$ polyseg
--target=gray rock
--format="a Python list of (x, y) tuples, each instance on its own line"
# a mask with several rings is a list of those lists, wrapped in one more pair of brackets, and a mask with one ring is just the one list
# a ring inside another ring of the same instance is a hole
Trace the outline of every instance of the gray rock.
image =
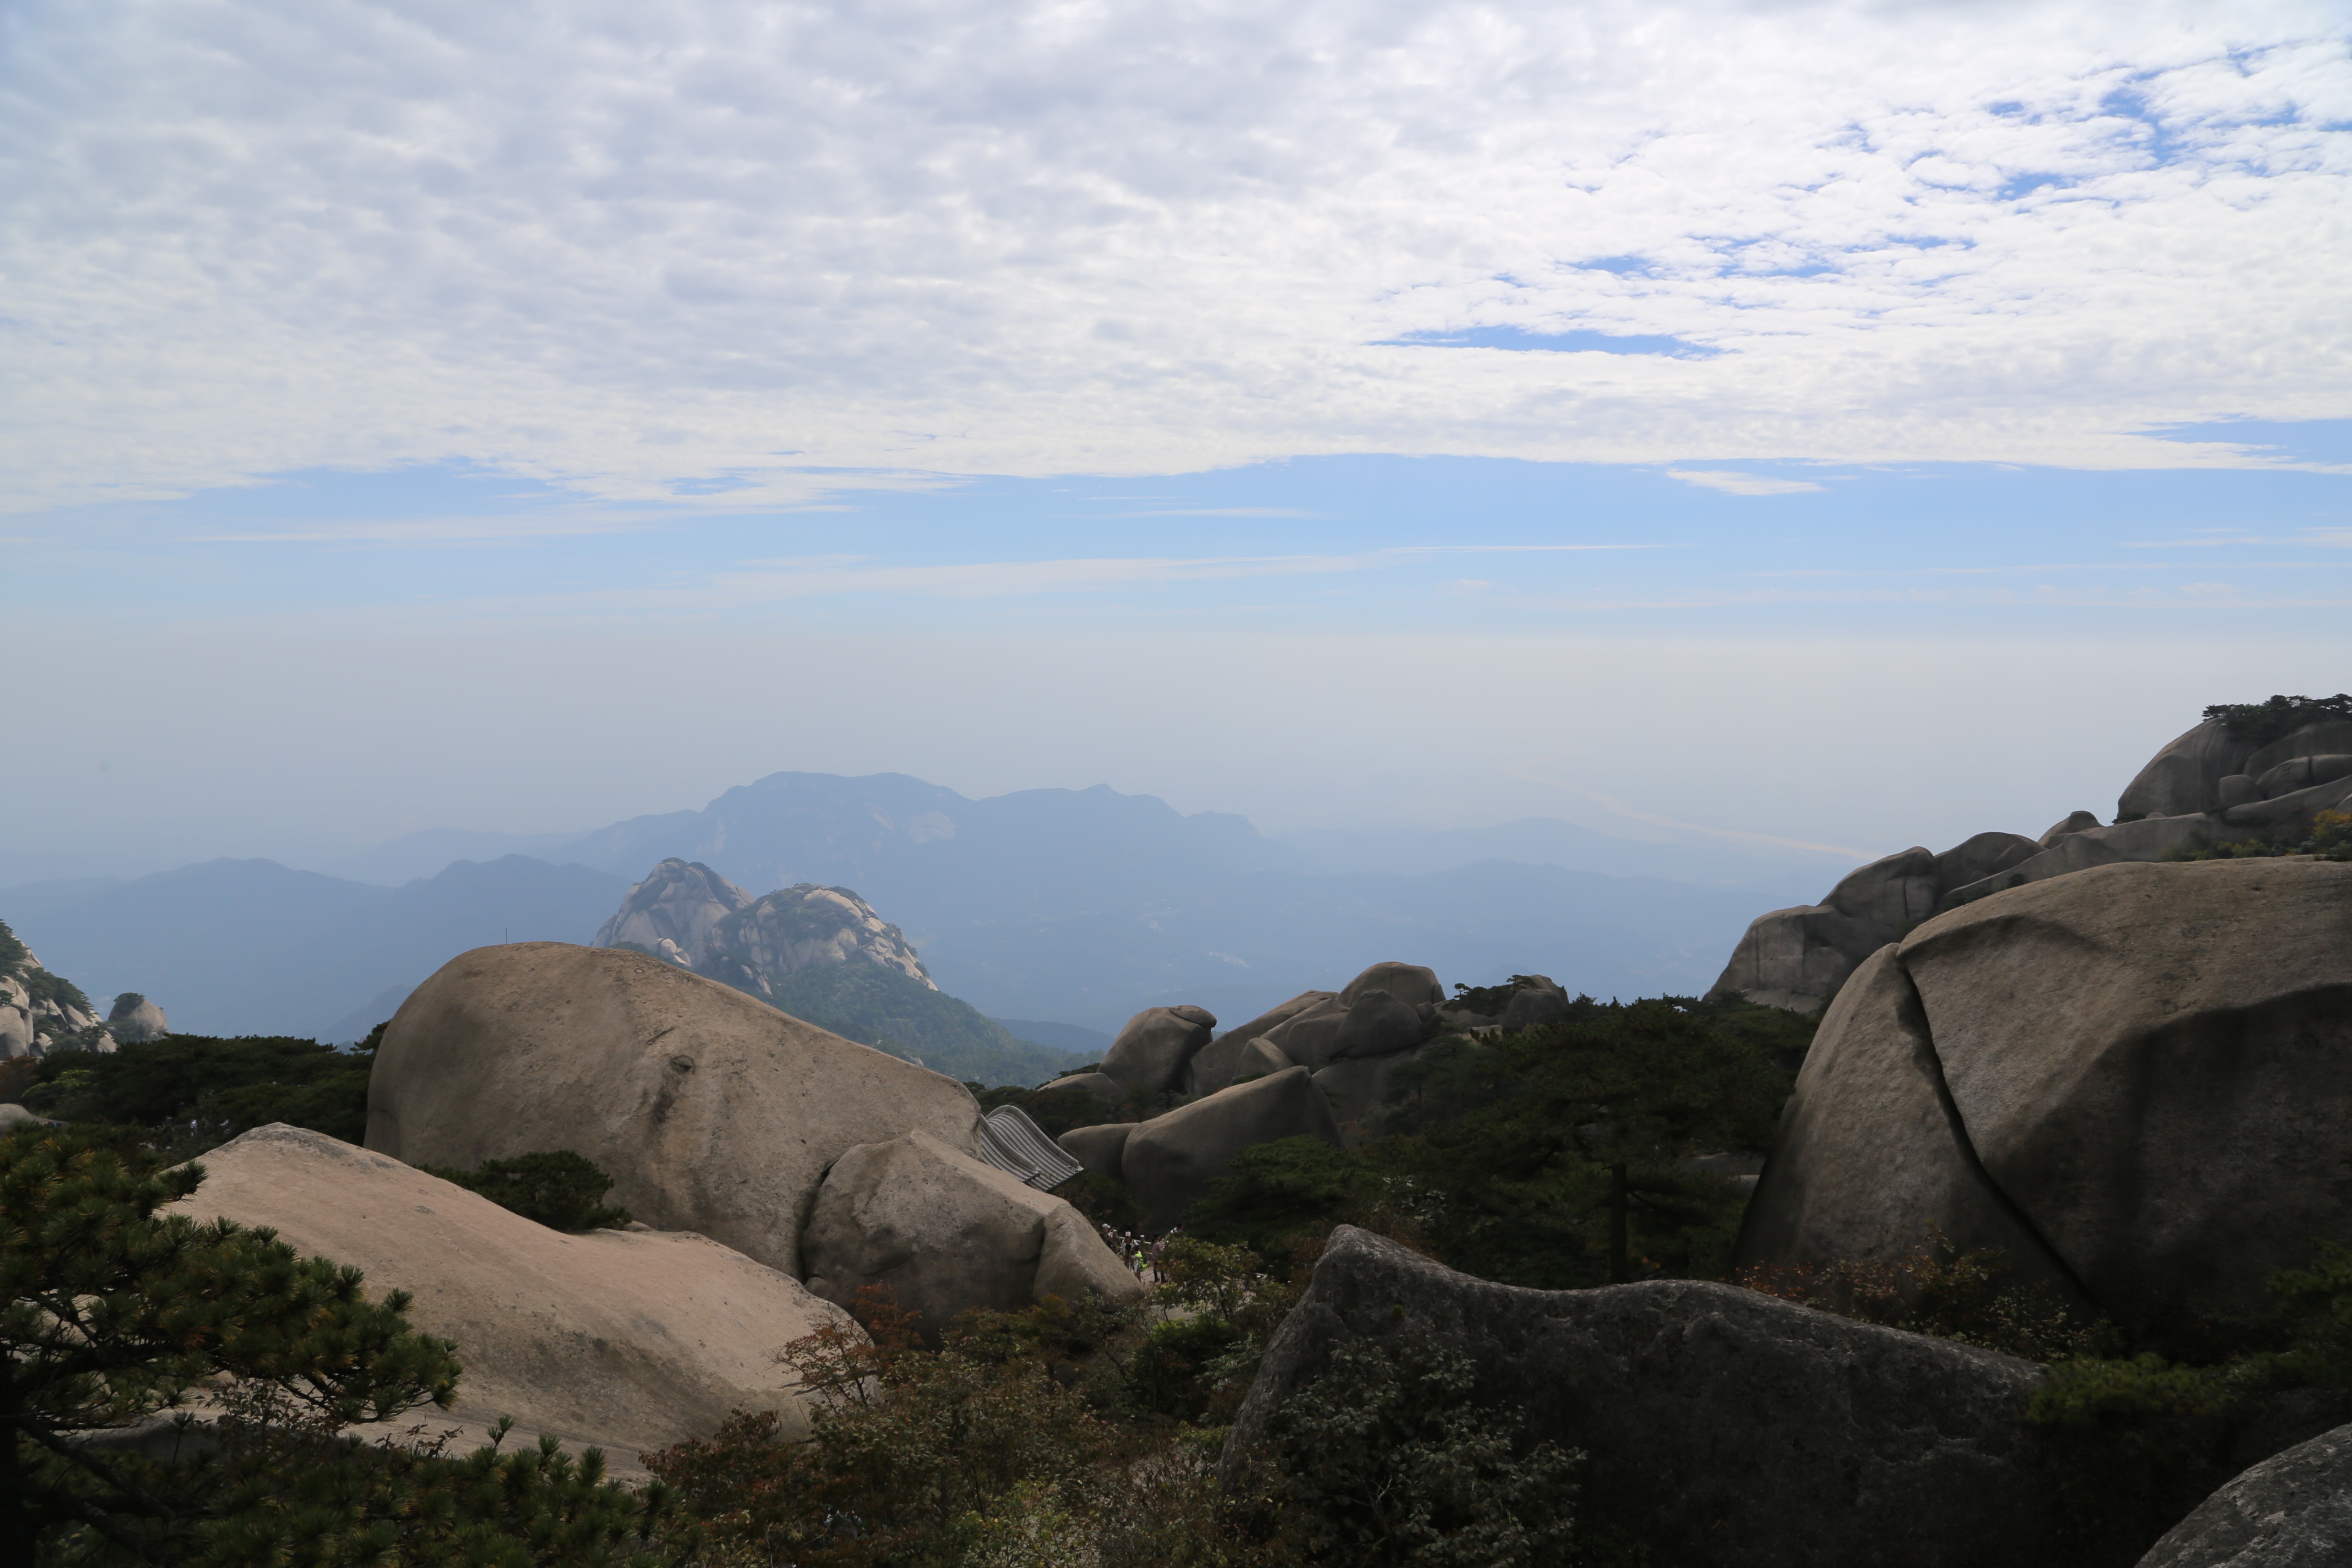
[(1895, 934), (1932, 915), (1941, 890), (1937, 858), (1923, 847), (1915, 847), (1857, 868), (1842, 879), (1824, 901), (1829, 907), (1874, 929)]
[(1373, 964), (1355, 977), (1339, 994), (1339, 1001), (1350, 1007), (1367, 992), (1374, 989), (1384, 990), (1411, 1007), (1423, 1002), (1441, 1004), (1446, 1000), (1444, 989), (1433, 969), (1391, 961)]
[(168, 1022), (163, 1010), (144, 996), (135, 993), (123, 993), (115, 999), (105, 1025), (109, 1033), (118, 1042), (148, 1041), (163, 1037), (168, 1031)]
[(1210, 1043), (1214, 1017), (1195, 1007), (1150, 1007), (1136, 1015), (1125, 1025), (1101, 1064), (1101, 1070), (1133, 1093), (1151, 1097), (1181, 1089), (1185, 1068), (1194, 1054)]
[[(2270, 767), (2255, 780), (2256, 794), (2267, 799), (2352, 775), (2352, 754), (2339, 753), (2296, 757)], [(2242, 802), (2224, 802), (2227, 805)]]
[(472, 1169), (485, 1160), (549, 1150), (573, 1150), (614, 1176), (611, 1202), (663, 1230), (693, 1230), (797, 1278), (799, 1229), (828, 1167), (850, 1148), (922, 1130), (977, 1158), (981, 1113), (970, 1092), (952, 1079), (830, 1034), (720, 984), (642, 954), (549, 942), (517, 942), (460, 953), (414, 991), (393, 1017), (373, 1065), (368, 1100), (368, 1147), (412, 1163)]
[(847, 889), (803, 882), (762, 896), (711, 924), (695, 960), (696, 968), (715, 977), (766, 994), (772, 982), (811, 969), (865, 963), (893, 970), (933, 990), (939, 989), (899, 928), (883, 920), (863, 899)]
[(1375, 988), (1360, 992), (1341, 1024), (1329, 1055), (1329, 1061), (1381, 1057), (1410, 1049), (1422, 1043), (1428, 1030), (1419, 1010), (1384, 991)]
[(1500, 1022), (1505, 1031), (1515, 1032), (1538, 1027), (1554, 1021), (1566, 1014), (1570, 1000), (1563, 989), (1545, 976), (1537, 975), (1527, 978), (1539, 984), (1520, 985), (1511, 996)]
[(2096, 815), (2086, 810), (2076, 810), (2047, 830), (2037, 841), (2042, 847), (2047, 848), (2067, 835), (2097, 827), (2102, 823)]
[(2084, 1302), (2071, 1277), (1983, 1171), (1953, 1104), (1911, 979), (1890, 943), (1864, 962), (1826, 1010), (1781, 1118), (1775, 1146), (1744, 1217), (1735, 1257), (1741, 1265), (1811, 1266), (1898, 1259), (1925, 1245), (1936, 1228), (1964, 1250), (2000, 1247), (2020, 1279), (2056, 1289), (2074, 1306)]
[(2352, 775), (2318, 784), (2266, 800), (2252, 802), (2226, 810), (2222, 821), (2231, 827), (2253, 827), (2275, 830), (2292, 827), (2322, 811), (2345, 809), (2347, 801), (2352, 801)]
[(1318, 1069), (1332, 1060), (1349, 1010), (1335, 998), (1331, 1003), (1299, 1014), (1263, 1037), (1284, 1052), (1292, 1061)]
[(2224, 809), (2261, 800), (2264, 793), (2252, 775), (2238, 773), (2220, 779), (2217, 788), (2218, 804)]
[(2118, 799), (2118, 817), (2168, 816), (2201, 813), (2218, 805), (2220, 779), (2247, 771), (2255, 749), (2231, 735), (2220, 721), (2207, 721), (2179, 736), (2158, 752), (2126, 788)]
[(1524, 1412), (1527, 1436), (1583, 1450), (1579, 1531), (1640, 1542), (1655, 1568), (2061, 1568), (2041, 1451), (2024, 1415), (2042, 1374), (2032, 1363), (1858, 1322), (1718, 1283), (1672, 1280), (1549, 1293), (1475, 1280), (1359, 1229), (1335, 1231), (1305, 1295), (1270, 1344), (1225, 1447), (1224, 1475), (1231, 1483), (1280, 1408), (1342, 1344), (1370, 1340), (1416, 1356), (1433, 1347), (1465, 1355), (1475, 1369), (1479, 1403)]
[(1948, 889), (1940, 900), (1942, 909), (1950, 910), (1993, 893), (2105, 865), (2159, 860), (2167, 856), (2211, 845), (2218, 826), (2212, 816), (2199, 815), (2148, 818), (2094, 828), (2070, 835), (2005, 871), (1973, 883)]
[(1250, 1042), (1244, 1047), (1236, 1061), (1232, 1079), (1233, 1082), (1244, 1082), (1287, 1069), (1296, 1064), (1269, 1040), (1260, 1038)]
[(0, 1135), (24, 1125), (47, 1125), (47, 1120), (30, 1111), (21, 1104), (0, 1104)]
[(1313, 1134), (1338, 1145), (1342, 1140), (1331, 1107), (1303, 1065), (1251, 1082), (1238, 1084), (1142, 1123), (1128, 1140), (1121, 1157), (1125, 1183), (1151, 1226), (1160, 1229), (1177, 1224), (1190, 1205), (1206, 1194), (1212, 1183), (1227, 1173), (1234, 1157), (1248, 1146), (1294, 1136)]
[[(2106, 865), (2000, 893), (1933, 920), (1905, 940), (1847, 1016), (1823, 1023), (1765, 1174), (1741, 1253), (1747, 1262), (1780, 1262), (1851, 1254), (1933, 1219), (1956, 1239), (1997, 1237), (1997, 1196), (2097, 1306), (2142, 1339), (2160, 1344), (2204, 1321), (2254, 1318), (2264, 1309), (2263, 1280), (2279, 1268), (2307, 1266), (2313, 1239), (2344, 1233), (2347, 1211), (2340, 1151), (2352, 1143), (2352, 865), (2292, 858)], [(1951, 1108), (1937, 1131), (1931, 1068), (1939, 1069)], [(2033, 1249), (2012, 1238), (2012, 1257), (2032, 1259)], [(1916, 994), (1911, 1012), (1895, 970)], [(1967, 1166), (1971, 1150), (1988, 1189)]]
[(1050, 1081), (1040, 1088), (1044, 1090), (1057, 1091), (1075, 1090), (1108, 1103), (1115, 1104), (1128, 1098), (1129, 1090), (1116, 1079), (1102, 1072), (1095, 1072), (1069, 1075)]
[(1072, 1129), (1060, 1136), (1055, 1142), (1091, 1174), (1110, 1181), (1122, 1181), (1122, 1156), (1124, 1145), (1139, 1123), (1126, 1122)]
[(2037, 853), (2042, 846), (2021, 836), (2000, 832), (1979, 833), (1935, 857), (1935, 874), (1939, 889), (1963, 885), (2004, 871)]
[(2220, 1489), (2157, 1542), (2140, 1561), (2138, 1568), (2341, 1568), (2352, 1560), (2352, 1425), (2320, 1435), (2253, 1466)]
[(2259, 775), (2290, 759), (2352, 754), (2352, 721), (2331, 720), (2305, 725), (2252, 752), (2247, 759), (2243, 771)]
[(1786, 1008), (1810, 1015), (1820, 1012), (1864, 957), (1895, 938), (1895, 932), (1819, 904), (1771, 911), (1753, 921), (1708, 995), (1738, 995), (1757, 1004)]
[(1297, 1016), (1336, 999), (1337, 993), (1309, 990), (1223, 1034), (1194, 1056), (1187, 1069), (1186, 1092), (1197, 1095), (1215, 1092), (1233, 1081), (1234, 1065), (1244, 1048)]
[(607, 948), (629, 941), (658, 953), (665, 941), (674, 942), (691, 966), (702, 963), (709, 933), (719, 921), (753, 903), (751, 896), (705, 865), (675, 858), (663, 859), (645, 879), (633, 887), (620, 908), (600, 929), (590, 945)]
[(810, 1293), (845, 1308), (855, 1305), (858, 1289), (881, 1283), (892, 1288), (898, 1306), (922, 1313), (921, 1330), (930, 1342), (967, 1310), (1012, 1310), (1053, 1294), (1068, 1300), (1089, 1294), (1121, 1302), (1140, 1300), (1147, 1289), (1109, 1249), (1088, 1221), (1065, 1202), (920, 1131), (887, 1142), (859, 1145), (846, 1151), (825, 1175), (802, 1239)]
[(1391, 1081), (1397, 1069), (1420, 1058), (1431, 1046), (1423, 1046), (1402, 1053), (1335, 1062), (1315, 1073), (1312, 1079), (1330, 1101), (1346, 1146), (1358, 1147), (1377, 1136)]

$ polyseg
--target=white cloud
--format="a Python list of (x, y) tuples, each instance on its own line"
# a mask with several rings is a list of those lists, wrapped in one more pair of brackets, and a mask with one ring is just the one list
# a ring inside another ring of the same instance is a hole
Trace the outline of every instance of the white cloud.
[(1738, 496), (1767, 496), (1822, 491), (1824, 487), (1816, 482), (1779, 479), (1730, 470), (1695, 470), (1669, 468), (1667, 477), (1696, 486)]
[[(1033, 473), (1173, 471), (1307, 452), (1389, 450), (1649, 462), (1793, 458), (2233, 466), (2266, 460), (2230, 443), (2166, 444), (2127, 433), (2216, 416), (2340, 417), (2352, 369), (2352, 303), (2318, 258), (2351, 251), (2352, 79), (2342, 6), (2319, 0), (1977, 5), (1302, 4), (917, 0), (858, 6), (680, 0), (657, 7), (340, 0), (24, 0), (1, 68), (1, 459), (22, 505), (163, 493), (274, 470), (467, 458), (632, 500), (712, 473), (793, 493), (803, 468)], [(1723, 352), (1704, 359), (1373, 347), (1381, 338), (1482, 325), (1668, 335)]]

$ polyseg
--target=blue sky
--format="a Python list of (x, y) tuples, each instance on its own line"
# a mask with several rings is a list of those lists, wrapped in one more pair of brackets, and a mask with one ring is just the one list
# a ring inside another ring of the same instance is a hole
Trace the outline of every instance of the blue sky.
[(0, 639), (43, 708), (42, 768), (8, 772), (0, 802), (42, 842), (0, 848), (0, 879), (249, 852), (314, 863), (421, 826), (557, 829), (685, 805), (772, 768), (912, 772), (971, 792), (1101, 782), (1290, 826), (1567, 815), (1633, 831), (1654, 818), (1868, 852), (2098, 806), (2206, 701), (2352, 686), (2352, 20), (2340, 4), (1491, 4), (1072, 5), (978, 0), (869, 5), (461, 6), (444, 0), (26, 0), (0, 19), (0, 576), (13, 605)]

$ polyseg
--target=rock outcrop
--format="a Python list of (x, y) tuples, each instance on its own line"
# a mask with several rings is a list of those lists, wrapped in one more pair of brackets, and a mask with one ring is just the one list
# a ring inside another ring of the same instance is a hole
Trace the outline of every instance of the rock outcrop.
[(1932, 915), (2002, 890), (2112, 864), (2164, 860), (2221, 842), (2251, 837), (2292, 840), (2319, 812), (2352, 807), (2352, 720), (2327, 716), (2266, 741), (2245, 738), (2221, 720), (2209, 720), (2165, 746), (2123, 792), (2116, 823), (2102, 826), (2092, 813), (2076, 810), (2035, 840), (2007, 833), (1981, 833), (1937, 855), (1916, 847), (1866, 865), (1843, 879), (1822, 904), (1770, 911), (1753, 921), (1710, 993), (1817, 1014), (1868, 955)]
[(138, 993), (122, 993), (115, 998), (105, 1025), (108, 1033), (115, 1042), (142, 1042), (160, 1038), (168, 1033), (168, 1021), (162, 1008)]
[(1849, 1321), (1728, 1285), (1667, 1280), (1553, 1293), (1475, 1280), (1359, 1229), (1335, 1231), (1305, 1295), (1271, 1342), (1224, 1450), (1231, 1480), (1283, 1408), (1340, 1345), (1368, 1341), (1417, 1358), (1433, 1348), (1463, 1354), (1476, 1370), (1478, 1403), (1523, 1412), (1527, 1436), (1583, 1450), (1579, 1532), (1642, 1542), (1655, 1568), (2052, 1568), (2074, 1561), (2053, 1545), (2053, 1509), (2026, 1412), (2042, 1373), (2031, 1362)]
[(813, 968), (856, 963), (874, 963), (937, 990), (905, 935), (850, 889), (802, 883), (755, 898), (705, 865), (672, 858), (663, 861), (631, 891), (590, 944), (600, 948), (628, 945), (756, 994), (769, 994), (776, 980)]
[(796, 1020), (736, 990), (642, 954), (540, 942), (477, 949), (455, 958), (412, 993), (391, 1022), (375, 1059), (369, 1095), (367, 1147), (410, 1163), (470, 1169), (484, 1160), (557, 1148), (579, 1152), (615, 1178), (610, 1200), (660, 1229), (695, 1230), (797, 1277), (799, 1233), (828, 1167), (852, 1148), (921, 1131), (977, 1159), (980, 1109), (961, 1083)]
[(864, 1286), (888, 1285), (898, 1306), (923, 1314), (922, 1331), (932, 1341), (967, 1310), (1015, 1310), (1051, 1294), (1070, 1301), (1087, 1294), (1123, 1302), (1140, 1299), (1149, 1291), (1074, 1208), (924, 1131), (915, 1131), (889, 1141), (859, 1145), (844, 1152), (825, 1176), (803, 1237), (809, 1290), (847, 1308)]
[(2255, 1465), (2222, 1487), (2165, 1535), (2141, 1560), (2138, 1568), (2341, 1568), (2352, 1560), (2352, 1426), (2343, 1426), (2313, 1438)]
[(1213, 1015), (1195, 1005), (1150, 1006), (1132, 1016), (1122, 1028), (1100, 1065), (1100, 1070), (1118, 1083), (1127, 1092), (1150, 1098), (1181, 1089), (1191, 1058), (1211, 1042), (1216, 1020)]
[(638, 1231), (564, 1235), (395, 1160), (307, 1131), (272, 1123), (202, 1156), (206, 1180), (175, 1208), (202, 1220), (222, 1215), (249, 1226), (268, 1226), (297, 1250), (362, 1268), (371, 1292), (411, 1291), (410, 1320), (422, 1331), (455, 1341), (464, 1372), (453, 1416), (477, 1426), (510, 1414), (523, 1431), (604, 1447), (625, 1471), (635, 1468), (640, 1452), (709, 1433), (735, 1408), (777, 1411), (788, 1437), (806, 1436), (807, 1417), (772, 1352), (829, 1322), (855, 1329), (845, 1314), (790, 1278), (699, 1235)]
[(2307, 1265), (2315, 1240), (2342, 1234), (2351, 1194), (2339, 1152), (2352, 1143), (2352, 865), (2295, 858), (2104, 866), (2000, 892), (1931, 920), (1864, 966), (1816, 1036), (1745, 1224), (1740, 1261), (1790, 1264), (1884, 1256), (1916, 1246), (1932, 1222), (1960, 1246), (2000, 1245), (2024, 1271), (2080, 1293), (2147, 1342), (2193, 1342), (2202, 1322), (2254, 1317), (2272, 1271)]
[(4, 924), (0, 924), (0, 1058), (43, 1056), (55, 1049), (74, 1048), (110, 1051), (116, 1047), (113, 1037), (97, 1031), (99, 1021), (79, 988), (46, 969)]
[(632, 943), (688, 967), (698, 967), (706, 957), (708, 934), (722, 921), (751, 905), (752, 897), (706, 865), (673, 858), (662, 860), (646, 879), (634, 886), (619, 909), (600, 929), (590, 944), (601, 948)]
[(1108, 1181), (1123, 1181), (1123, 1152), (1125, 1143), (1139, 1123), (1129, 1122), (1106, 1124), (1073, 1129), (1062, 1134), (1055, 1142), (1091, 1174)]
[(1196, 1095), (1213, 1093), (1233, 1082), (1242, 1050), (1253, 1041), (1267, 1036), (1297, 1016), (1337, 1000), (1337, 993), (1309, 990), (1218, 1037), (1196, 1054), (1187, 1068), (1186, 1092)]
[(1328, 1103), (1305, 1067), (1299, 1066), (1247, 1083), (1240, 1083), (1137, 1125), (1124, 1143), (1121, 1155), (1122, 1178), (1153, 1228), (1175, 1226), (1191, 1205), (1207, 1194), (1210, 1184), (1228, 1172), (1234, 1157), (1247, 1147), (1292, 1136), (1314, 1135), (1339, 1144), (1340, 1133)]

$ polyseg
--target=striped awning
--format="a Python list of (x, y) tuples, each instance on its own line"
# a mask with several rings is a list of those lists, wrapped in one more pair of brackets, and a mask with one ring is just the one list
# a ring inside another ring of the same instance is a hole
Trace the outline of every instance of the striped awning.
[(1084, 1168), (1049, 1138), (1020, 1108), (1003, 1105), (988, 1112), (983, 1119), (982, 1157), (989, 1163), (1013, 1175), (1034, 1188), (1048, 1192), (1078, 1173)]

